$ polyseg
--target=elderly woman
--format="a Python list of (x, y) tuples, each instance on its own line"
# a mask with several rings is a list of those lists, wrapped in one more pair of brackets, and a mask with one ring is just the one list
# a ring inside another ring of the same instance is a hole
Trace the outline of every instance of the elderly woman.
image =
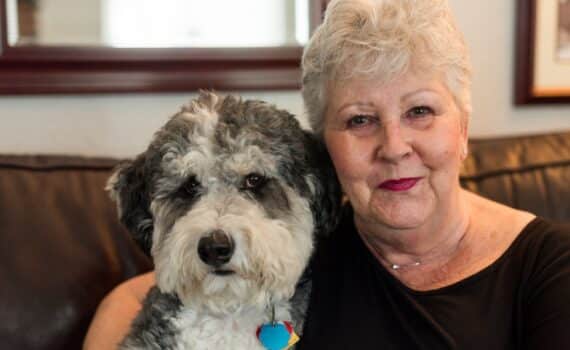
[[(445, 0), (333, 0), (328, 7), (324, 22), (316, 31), (305, 51), (303, 62), (303, 94), (311, 124), (326, 145), (334, 164), (348, 203), (337, 232), (318, 246), (313, 266), (313, 289), (303, 336), (298, 349), (570, 349), (570, 266), (570, 233), (529, 213), (516, 210), (477, 196), (462, 189), (458, 180), (460, 167), (467, 154), (467, 138), (470, 113), (470, 67), (467, 50)], [(85, 344), (121, 337), (153, 279), (152, 274), (131, 281), (120, 287), (103, 303)]]
[(471, 111), (470, 90), (470, 66), (466, 47), (445, 0), (342, 0), (330, 2), (324, 23), (316, 32), (306, 50), (303, 61), (303, 95), (313, 128), (324, 140), (351, 208), (334, 236), (319, 249), (314, 269), (313, 291), (302, 349), (394, 348), (403, 349), (555, 349), (570, 349), (570, 334), (564, 330), (570, 326), (570, 234), (526, 212), (519, 211), (479, 197), (460, 188), (458, 179), (460, 166), (467, 154), (467, 133)]

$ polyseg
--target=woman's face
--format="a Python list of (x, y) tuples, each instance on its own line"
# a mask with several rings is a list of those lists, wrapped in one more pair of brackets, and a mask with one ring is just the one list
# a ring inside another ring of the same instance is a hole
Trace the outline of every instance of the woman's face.
[(466, 154), (467, 133), (465, 120), (446, 86), (438, 76), (426, 76), (407, 73), (392, 82), (382, 85), (367, 80), (353, 80), (329, 85), (327, 89), (328, 103), (325, 114), (324, 138), (343, 188), (354, 209), (357, 222), (366, 225), (382, 225), (395, 229), (413, 229), (453, 214), (460, 187), (458, 181), (460, 165)]

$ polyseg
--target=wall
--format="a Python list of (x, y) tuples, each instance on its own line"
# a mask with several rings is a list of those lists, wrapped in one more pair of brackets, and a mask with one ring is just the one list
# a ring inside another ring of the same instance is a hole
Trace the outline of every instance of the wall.
[[(154, 94), (99, 96), (31, 97), (0, 97), (0, 153), (46, 153), (119, 156), (131, 156), (144, 150), (155, 131), (184, 104), (194, 95), (189, 94)], [(269, 101), (300, 115), (302, 109), (302, 100), (296, 91), (268, 92), (253, 92), (241, 94), (245, 98), (255, 98)]]
[(515, 5), (517, 1), (505, 0), (480, 0), (476, 1), (456, 0), (450, 0), (460, 27), (463, 31), (471, 50), (474, 71), (473, 88), (473, 103), (474, 111), (471, 123), (471, 136), (485, 136), (532, 133), (546, 131), (565, 129), (570, 129), (570, 104), (564, 105), (551, 105), (515, 107), (512, 102), (514, 98), (515, 28)]
[[(190, 98), (192, 94), (134, 94), (130, 95), (0, 97), (0, 153), (68, 153), (89, 155), (130, 156), (142, 151), (156, 129), (185, 102)], [(513, 81), (515, 9), (515, 1), (505, 0), (480, 0), (476, 1), (450, 0), (462, 29), (471, 48), (475, 75), (473, 89), (474, 114), (471, 123), (471, 136), (491, 136), (545, 132), (570, 128), (570, 105), (518, 107), (513, 107)], [(264, 99), (302, 115), (302, 105), (300, 94), (295, 91), (274, 92), (247, 92), (244, 96)]]

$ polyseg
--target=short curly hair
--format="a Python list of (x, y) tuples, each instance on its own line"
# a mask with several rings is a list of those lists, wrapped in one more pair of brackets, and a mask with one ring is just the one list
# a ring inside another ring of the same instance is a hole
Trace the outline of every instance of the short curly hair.
[(328, 5), (323, 23), (317, 28), (305, 49), (302, 60), (303, 82), (302, 93), (308, 118), (315, 133), (321, 136), (324, 128), (324, 116), (326, 101), (326, 87), (328, 82), (357, 78), (375, 79), (381, 82), (389, 82), (413, 68), (418, 70), (444, 74), (445, 81), (457, 104), (467, 118), (471, 113), (471, 66), (468, 50), (462, 34), (457, 27), (447, 0), (333, 0)]

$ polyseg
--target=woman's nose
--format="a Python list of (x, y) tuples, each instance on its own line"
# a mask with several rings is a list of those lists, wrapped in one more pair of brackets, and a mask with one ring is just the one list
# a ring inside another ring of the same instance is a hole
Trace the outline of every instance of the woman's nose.
[(412, 151), (411, 143), (407, 134), (406, 130), (402, 129), (400, 124), (397, 122), (393, 122), (389, 123), (386, 123), (381, 129), (379, 137), (380, 139), (378, 146), (377, 156), (384, 161), (392, 162), (397, 162), (409, 155)]

